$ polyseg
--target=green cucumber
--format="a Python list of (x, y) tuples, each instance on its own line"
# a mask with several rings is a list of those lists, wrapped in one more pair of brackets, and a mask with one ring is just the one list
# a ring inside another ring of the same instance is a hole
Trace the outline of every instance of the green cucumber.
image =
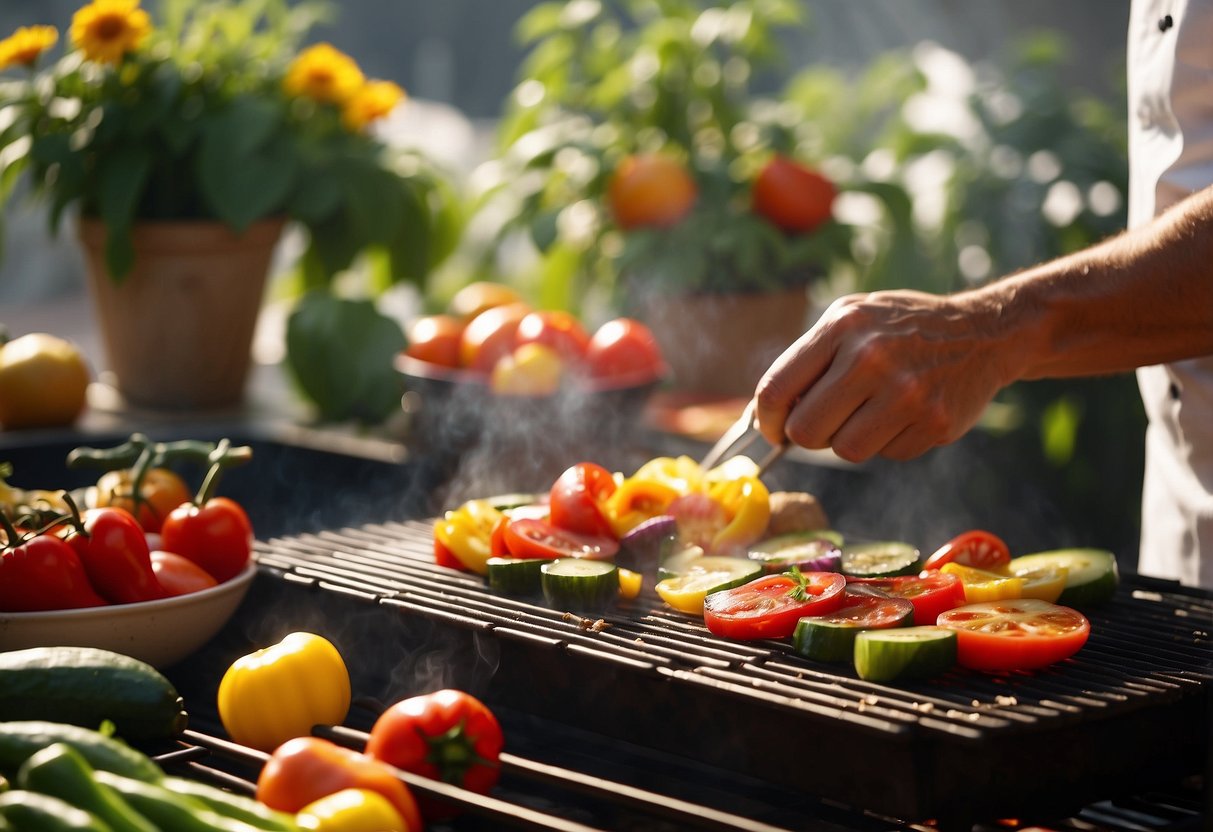
[(41, 832), (113, 832), (109, 826), (88, 812), (78, 808), (58, 798), (36, 792), (20, 790), (11, 790), (0, 794), (0, 819), (19, 832), (26, 830), (37, 830)]
[(27, 759), (19, 771), (17, 781), (20, 788), (56, 797), (99, 818), (114, 832), (159, 832), (158, 828), (127, 804), (118, 794), (95, 780), (95, 773), (81, 755), (66, 743), (55, 743), (40, 750)]
[(750, 546), (746, 556), (760, 563), (768, 573), (788, 571), (794, 565), (802, 571), (840, 571), (842, 535), (832, 530), (818, 530), (789, 533), (770, 538)]
[(689, 545), (663, 558), (658, 566), (657, 577), (658, 581), (677, 576), (683, 573), (694, 563), (706, 555), (704, 551), (699, 545)]
[(211, 810), (203, 802), (188, 796), (178, 794), (164, 786), (123, 777), (109, 772), (96, 772), (96, 779), (98, 783), (116, 792), (127, 803), (161, 830), (177, 832), (251, 832), (255, 827), (236, 819)]
[(550, 605), (567, 609), (589, 611), (599, 610), (609, 605), (619, 592), (618, 569), (613, 562), (576, 558), (561, 558), (540, 565), (542, 594)]
[(107, 719), (114, 723), (117, 735), (129, 739), (161, 739), (178, 735), (185, 729), (188, 719), (178, 692), (169, 680), (149, 664), (112, 651), (83, 647), (40, 647), (0, 653), (0, 713), (6, 720), (51, 720), (94, 729)]
[(1112, 552), (1093, 548), (1071, 548), (1040, 552), (1015, 558), (1009, 563), (1012, 569), (1034, 569), (1051, 566), (1063, 567), (1066, 571), (1065, 587), (1055, 604), (1079, 608), (1094, 606), (1107, 602), (1114, 596), (1119, 580), (1117, 561)]
[(299, 832), (292, 815), (272, 809), (255, 799), (223, 790), (215, 786), (181, 777), (165, 777), (160, 784), (176, 794), (198, 801), (218, 814), (247, 824), (252, 827), (270, 832)]
[(863, 631), (880, 628), (907, 627), (912, 624), (914, 608), (909, 600), (893, 597), (879, 591), (848, 585), (841, 608), (823, 615), (801, 617), (793, 634), (793, 647), (798, 654), (817, 661), (840, 662), (853, 660), (856, 636)]
[(888, 577), (913, 574), (919, 571), (920, 553), (918, 549), (910, 544), (899, 541), (879, 541), (844, 545), (842, 554), (841, 571), (845, 576), (863, 578)]
[(497, 557), (490, 557), (487, 562), (489, 587), (504, 594), (517, 597), (526, 597), (539, 596), (542, 592), (541, 568), (543, 564), (549, 563), (554, 559), (528, 559)]
[(73, 725), (46, 721), (16, 721), (0, 723), (0, 773), (13, 776), (28, 758), (42, 748), (54, 743), (66, 743), (78, 751), (94, 770), (104, 770), (146, 781), (154, 781), (163, 777), (163, 771), (149, 757), (118, 740), (105, 736), (97, 731)]
[(659, 582), (665, 586), (680, 592), (702, 591), (706, 594), (733, 588), (749, 582), (763, 575), (763, 568), (761, 564), (747, 558), (724, 556), (710, 556), (706, 555), (689, 561), (682, 571)]
[(956, 664), (956, 632), (932, 625), (866, 630), (856, 636), (854, 647), (854, 666), (861, 679), (880, 682), (897, 680), (930, 678), (946, 672)]

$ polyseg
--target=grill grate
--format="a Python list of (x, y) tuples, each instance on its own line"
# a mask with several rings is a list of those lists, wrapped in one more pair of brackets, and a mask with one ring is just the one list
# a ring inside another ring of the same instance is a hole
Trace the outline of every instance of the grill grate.
[[(710, 635), (701, 621), (665, 608), (656, 597), (643, 596), (593, 620), (490, 592), (481, 578), (438, 567), (432, 561), (431, 523), (409, 520), (260, 541), (257, 556), (279, 585), (318, 598), (354, 599), (394, 611), (404, 620), (494, 641), (501, 655), (488, 691), (494, 701), (655, 749), (680, 752), (703, 762), (898, 817), (961, 819), (1004, 816), (1024, 808), (1068, 811), (1113, 794), (1131, 793), (1201, 771), (1208, 746), (1213, 598), (1160, 582), (1127, 580), (1112, 603), (1091, 615), (1092, 637), (1075, 657), (1038, 673), (989, 675), (957, 669), (934, 681), (893, 687), (861, 681), (849, 668), (805, 661), (781, 641), (732, 642)], [(890, 773), (879, 785), (869, 780), (872, 759), (881, 759)], [(952, 784), (957, 772), (965, 772), (966, 793), (960, 797)]]

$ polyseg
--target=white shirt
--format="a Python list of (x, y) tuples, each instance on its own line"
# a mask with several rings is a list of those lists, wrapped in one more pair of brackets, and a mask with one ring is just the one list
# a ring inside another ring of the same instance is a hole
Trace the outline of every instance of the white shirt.
[[(1130, 14), (1128, 60), (1130, 187), (1129, 226), (1139, 226), (1190, 194), (1213, 183), (1213, 0), (1133, 0)], [(1201, 358), (1138, 369), (1137, 377), (1148, 420), (1139, 567), (1141, 574), (1180, 580), (1183, 584), (1213, 588), (1213, 355)]]

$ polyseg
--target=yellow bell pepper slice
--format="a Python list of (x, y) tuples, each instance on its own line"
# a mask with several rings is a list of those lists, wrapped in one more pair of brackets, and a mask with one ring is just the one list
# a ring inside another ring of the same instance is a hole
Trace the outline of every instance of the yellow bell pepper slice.
[(492, 556), (491, 537), (494, 530), (504, 517), (503, 513), (497, 509), (487, 500), (469, 500), (455, 510), (447, 511), (442, 518), (435, 522), (434, 536), (468, 570), (481, 575), (488, 575), (487, 559)]
[(620, 587), (619, 592), (620, 597), (629, 600), (634, 599), (638, 597), (642, 588), (643, 581), (643, 577), (642, 573), (621, 568), (617, 569)]
[(236, 742), (270, 753), (289, 739), (310, 735), (313, 726), (320, 724), (341, 724), (347, 716), (351, 701), (351, 684), (348, 670), (337, 648), (322, 636), (305, 632), (292, 632), (278, 643), (236, 659), (221, 679), (217, 694), (219, 716), (228, 734)]
[(617, 537), (621, 537), (644, 521), (664, 513), (679, 494), (672, 486), (657, 481), (632, 477), (624, 480), (608, 498), (605, 504), (605, 511), (608, 522)]
[(760, 539), (766, 530), (771, 516), (769, 489), (755, 476), (746, 475), (738, 478), (719, 480), (708, 485), (708, 495), (725, 508), (728, 524), (715, 534), (711, 542), (710, 551), (714, 554), (725, 554), (737, 551)]
[(1000, 574), (952, 562), (941, 567), (939, 572), (953, 574), (961, 580), (967, 604), (1016, 599), (1022, 597), (1022, 592), (1025, 582), (1024, 578)]
[(1024, 580), (1020, 597), (1038, 599), (1052, 603), (1056, 602), (1065, 588), (1068, 572), (1066, 566), (1052, 565), (1037, 567), (1017, 566), (1013, 560), (1007, 567), (1008, 575)]
[(410, 830), (408, 824), (387, 798), (376, 792), (365, 789), (347, 788), (338, 791), (310, 803), (297, 813), (295, 819), (299, 829), (311, 832), (421, 832), (421, 830)]
[(704, 487), (704, 471), (697, 461), (688, 456), (683, 455), (678, 457), (657, 457), (643, 464), (633, 475), (633, 479), (657, 482), (671, 488), (679, 495), (702, 491)]

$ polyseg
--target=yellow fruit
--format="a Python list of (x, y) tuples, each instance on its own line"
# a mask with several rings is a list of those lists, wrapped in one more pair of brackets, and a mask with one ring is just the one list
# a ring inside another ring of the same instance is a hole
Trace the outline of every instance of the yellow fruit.
[(90, 373), (79, 351), (69, 341), (44, 333), (31, 333), (14, 339), (0, 347), (0, 427), (7, 429), (65, 426), (74, 423), (85, 408)]
[(564, 368), (564, 361), (554, 349), (538, 343), (528, 343), (519, 347), (496, 362), (490, 377), (490, 386), (493, 392), (499, 395), (509, 395), (538, 397), (552, 395), (558, 390)]
[(519, 302), (524, 299), (515, 289), (505, 285), (489, 281), (478, 281), (465, 286), (454, 295), (449, 304), (449, 313), (462, 319), (468, 321), (490, 308)]

